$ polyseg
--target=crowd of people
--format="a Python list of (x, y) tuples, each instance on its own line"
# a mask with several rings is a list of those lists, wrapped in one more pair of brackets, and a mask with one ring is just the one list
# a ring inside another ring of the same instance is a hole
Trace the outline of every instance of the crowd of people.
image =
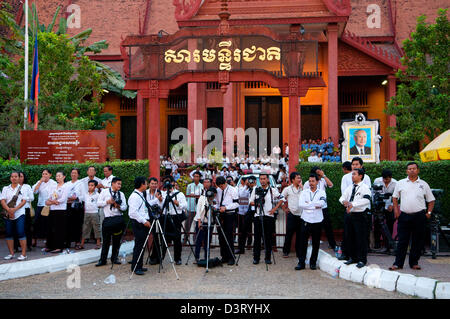
[(312, 139), (302, 141), (301, 148), (302, 151), (310, 151), (310, 155), (308, 158), (308, 162), (341, 162), (341, 153), (339, 148), (335, 148), (334, 144), (330, 136), (328, 139), (319, 140), (321, 139), (314, 140)]
[[(123, 212), (127, 211), (135, 238), (135, 244), (131, 268), (137, 275), (143, 275), (147, 269), (143, 267), (143, 250), (145, 242), (149, 242), (150, 264), (157, 264), (164, 260), (168, 243), (173, 242), (175, 264), (181, 265), (182, 237), (184, 232), (184, 242), (195, 248), (194, 255), (196, 261), (200, 260), (200, 251), (204, 246), (206, 259), (213, 229), (215, 223), (219, 239), (221, 262), (232, 266), (235, 262), (237, 254), (244, 254), (247, 246), (253, 244), (253, 264), (258, 264), (264, 249), (264, 263), (271, 264), (275, 234), (275, 222), (280, 208), (286, 213), (286, 231), (282, 257), (289, 257), (293, 235), (296, 234), (295, 251), (298, 262), (295, 270), (304, 270), (309, 237), (312, 242), (312, 252), (309, 262), (310, 269), (316, 269), (321, 234), (324, 229), (330, 249), (337, 249), (327, 205), (327, 189), (335, 186), (319, 166), (313, 167), (304, 182), (298, 172), (289, 173), (283, 168), (275, 174), (271, 171), (260, 170), (257, 174), (241, 175), (247, 170), (245, 162), (236, 167), (231, 164), (211, 175), (208, 163), (205, 170), (191, 171), (192, 181), (183, 194), (173, 175), (172, 167), (166, 167), (166, 174), (161, 181), (155, 178), (135, 177), (134, 190), (127, 200), (121, 189), (123, 180), (114, 175), (111, 165), (103, 168), (104, 179), (98, 177), (94, 166), (87, 168), (87, 177), (80, 179), (80, 170), (73, 168), (68, 182), (63, 171), (56, 171), (54, 181), (50, 169), (43, 169), (41, 179), (32, 186), (28, 185), (26, 175), (22, 172), (11, 172), (10, 185), (3, 188), (0, 198), (1, 204), (6, 216), (6, 240), (9, 251), (8, 260), (15, 258), (15, 239), (22, 250), (18, 260), (27, 260), (27, 250), (37, 246), (37, 239), (45, 239), (45, 246), (41, 250), (52, 253), (61, 253), (73, 244), (76, 250), (84, 249), (85, 242), (94, 233), (97, 249), (102, 249), (97, 266), (106, 265), (109, 247), (112, 243), (111, 263), (120, 264), (118, 253), (126, 226)], [(412, 269), (420, 269), (418, 263), (424, 241), (425, 219), (430, 217), (434, 204), (434, 197), (427, 183), (418, 177), (419, 171), (418, 165), (412, 162), (407, 165), (407, 178), (397, 181), (392, 178), (392, 172), (386, 168), (375, 181), (380, 188), (372, 189), (371, 179), (365, 172), (362, 158), (354, 157), (351, 162), (342, 163), (342, 168), (345, 174), (341, 181), (341, 196), (338, 201), (343, 205), (344, 225), (344, 235), (341, 260), (346, 260), (346, 264), (356, 263), (358, 268), (366, 265), (369, 245), (369, 233), (373, 228), (378, 241), (376, 245), (390, 240), (378, 227), (372, 227), (371, 203), (374, 192), (378, 191), (392, 195), (383, 202), (382, 212), (385, 216), (391, 233), (394, 220), (398, 220), (398, 246), (392, 270), (403, 268), (410, 237), (412, 241), (409, 262)], [(164, 226), (164, 244), (159, 233), (150, 232), (151, 225), (157, 218)], [(282, 176), (285, 185), (271, 185), (271, 174), (277, 180)], [(32, 206), (35, 196), (39, 196), (35, 211)]]

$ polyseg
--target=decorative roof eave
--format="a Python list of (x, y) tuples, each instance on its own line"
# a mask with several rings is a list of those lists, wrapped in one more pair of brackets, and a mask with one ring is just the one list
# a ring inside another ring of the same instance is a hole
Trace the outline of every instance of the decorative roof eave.
[(338, 16), (349, 16), (352, 10), (350, 0), (323, 0), (324, 3), (330, 11), (334, 13)]
[(391, 67), (396, 70), (400, 69), (404, 69), (404, 66), (402, 66), (399, 57), (396, 56), (374, 45), (368, 40), (355, 35), (356, 34), (346, 31), (342, 35), (341, 40), (351, 46), (361, 51), (375, 59)]

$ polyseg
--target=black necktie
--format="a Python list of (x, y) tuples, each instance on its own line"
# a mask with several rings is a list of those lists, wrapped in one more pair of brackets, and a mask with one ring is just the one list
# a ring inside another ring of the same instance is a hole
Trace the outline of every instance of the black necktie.
[(356, 191), (357, 184), (354, 184), (353, 187), (351, 196), (349, 201), (352, 202), (354, 199)]
[(224, 195), (224, 191), (223, 189), (221, 197), (220, 204), (219, 206), (221, 207), (223, 203)]

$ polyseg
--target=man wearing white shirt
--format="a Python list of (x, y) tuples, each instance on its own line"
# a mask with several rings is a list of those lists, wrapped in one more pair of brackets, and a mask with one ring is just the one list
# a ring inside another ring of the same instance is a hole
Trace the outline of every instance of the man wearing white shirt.
[[(5, 220), (6, 236), (6, 240), (8, 248), (10, 254), (3, 259), (9, 260), (14, 258), (14, 233), (16, 232), (22, 249), (22, 253), (18, 260), (27, 260), (26, 250), (27, 246), (25, 232), (25, 208), (26, 200), (21, 192), (21, 185), (19, 185), (19, 172), (12, 172), (10, 176), (11, 185), (3, 187), (0, 198), (2, 209), (7, 212), (8, 219)], [(8, 204), (12, 201), (15, 196), (17, 196), (14, 207), (9, 207)]]
[(101, 184), (100, 188), (110, 188), (111, 186), (112, 179), (116, 176), (113, 175), (113, 167), (109, 165), (108, 165), (103, 168), (104, 176), (106, 177), (100, 182)]
[(357, 263), (356, 267), (361, 268), (365, 266), (367, 262), (368, 238), (368, 223), (366, 214), (369, 210), (369, 206), (371, 198), (371, 190), (363, 181), (365, 172), (363, 168), (353, 170), (352, 175), (353, 185), (350, 185), (344, 192), (339, 200), (346, 208), (347, 217), (345, 220), (344, 239), (349, 259), (345, 264), (349, 265), (353, 263)]
[[(194, 171), (192, 177), (193, 175), (193, 182), (188, 185), (186, 189), (187, 207), (187, 211), (188, 215), (184, 225), (186, 232), (184, 235), (184, 244), (188, 243), (188, 238), (190, 234), (192, 223), (196, 213), (196, 208), (198, 200), (203, 190), (203, 185), (199, 182), (202, 177), (200, 171)], [(194, 243), (195, 241), (195, 233), (194, 235)]]
[(127, 209), (127, 205), (125, 195), (120, 191), (122, 184), (121, 178), (115, 177), (112, 181), (111, 188), (106, 188), (101, 192), (97, 202), (98, 207), (103, 209), (105, 217), (102, 226), (103, 244), (100, 259), (96, 266), (101, 266), (106, 265), (107, 256), (112, 237), (112, 249), (111, 262), (115, 264), (121, 264), (117, 259), (120, 247), (120, 241), (125, 227), (122, 212)]
[(223, 229), (224, 236), (220, 230), (219, 233), (219, 238), (220, 250), (222, 258), (222, 262), (230, 265), (234, 265), (234, 245), (233, 234), (235, 217), (236, 211), (239, 206), (239, 197), (237, 189), (227, 184), (225, 178), (222, 176), (218, 176), (216, 180), (217, 189), (216, 202), (216, 209), (218, 209), (220, 213), (220, 219)]
[(326, 201), (326, 195), (324, 191), (318, 188), (319, 178), (316, 174), (310, 174), (308, 182), (309, 186), (308, 188), (304, 188), (300, 196), (299, 207), (303, 210), (301, 216), (300, 245), (299, 260), (298, 265), (294, 268), (297, 270), (301, 270), (305, 268), (305, 262), (309, 237), (312, 236), (312, 251), (310, 259), (310, 269), (315, 270), (320, 244), (320, 237), (322, 225), (321, 224), (323, 220), (323, 213), (322, 209), (325, 205)]
[[(265, 192), (264, 199), (260, 199), (256, 192), (257, 187), (253, 190), (249, 200), (251, 205), (256, 207), (256, 212), (254, 220), (254, 237), (253, 264), (258, 264), (259, 263), (261, 247), (261, 240), (263, 237), (265, 241), (264, 245), (265, 249), (265, 264), (271, 264), (272, 238), (275, 231), (275, 212), (280, 207), (284, 200), (280, 200), (276, 205), (275, 201), (279, 199), (280, 195), (277, 189), (270, 187), (269, 180), (269, 175), (262, 172), (259, 176), (261, 187)], [(263, 211), (261, 211), (261, 206), (256, 202), (259, 200), (265, 201), (262, 205)]]
[[(194, 218), (194, 222), (196, 223), (196, 232), (197, 234), (195, 242), (195, 248), (194, 255), (196, 260), (200, 260), (200, 252), (202, 244), (204, 248), (204, 255), (206, 260), (208, 258), (207, 253), (208, 243), (211, 244), (211, 240), (214, 227), (214, 222), (212, 212), (211, 213), (211, 217), (209, 233), (209, 240), (208, 237), (208, 221), (210, 205), (210, 199), (213, 206), (214, 204), (213, 200), (218, 191), (213, 187), (211, 187), (212, 183), (211, 179), (208, 178), (203, 180), (203, 190), (198, 202), (196, 214)], [(211, 198), (206, 198), (207, 191), (211, 194)]]
[(97, 188), (99, 193), (100, 192), (101, 192), (102, 185), (101, 187), (102, 180), (96, 176), (96, 168), (93, 166), (89, 166), (87, 170), (87, 175), (85, 178), (81, 179), (81, 185), (83, 194), (88, 192), (88, 182), (91, 180), (96, 180), (98, 184)]
[(235, 252), (235, 254), (245, 254), (245, 245), (247, 238), (251, 243), (251, 239), (252, 225), (253, 215), (249, 208), (249, 198), (254, 187), (256, 182), (256, 178), (254, 176), (250, 176), (250, 178), (242, 177), (240, 185), (237, 186), (239, 198), (238, 223), (238, 248)]
[[(135, 189), (128, 199), (129, 213), (129, 217), (131, 221), (134, 237), (135, 235), (135, 241), (131, 266), (131, 271), (135, 270), (135, 275), (143, 275), (148, 268), (143, 268), (143, 256), (140, 254), (143, 248), (151, 226), (148, 208), (154, 204), (158, 204), (162, 205), (162, 196), (160, 193), (156, 193), (156, 198), (149, 201), (146, 200), (144, 195), (148, 185), (146, 180), (143, 176), (135, 178), (134, 183)], [(157, 246), (156, 249), (160, 249)]]

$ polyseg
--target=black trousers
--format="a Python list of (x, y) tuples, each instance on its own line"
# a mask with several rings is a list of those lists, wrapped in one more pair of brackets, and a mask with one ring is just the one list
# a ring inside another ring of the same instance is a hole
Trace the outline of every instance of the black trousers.
[(112, 217), (107, 217), (103, 220), (102, 229), (102, 234), (103, 240), (100, 261), (106, 263), (109, 247), (112, 241), (112, 250), (111, 261), (113, 262), (117, 259), (121, 243), (120, 242), (125, 228), (125, 224), (122, 216), (114, 216)]
[(411, 238), (411, 245), (409, 257), (409, 263), (410, 267), (417, 265), (421, 255), (421, 251), (423, 247), (424, 243), (426, 223), (426, 214), (424, 210), (413, 214), (407, 214), (403, 212), (400, 215), (398, 219), (398, 236), (399, 238), (396, 257), (394, 264), (399, 267), (403, 267), (406, 256), (408, 245)]
[(59, 249), (64, 249), (65, 247), (66, 236), (67, 220), (67, 214), (66, 210), (51, 210), (48, 217), (48, 225), (49, 229), (47, 241), (47, 248), (52, 250)]
[[(195, 245), (195, 250), (194, 252), (196, 260), (200, 260), (200, 253), (202, 245), (203, 245), (204, 249), (204, 253), (205, 259), (207, 259), (208, 249), (208, 225), (204, 223), (201, 229), (198, 228), (198, 223), (196, 226), (196, 231), (197, 235)], [(210, 225), (209, 240), (209, 245), (211, 245), (212, 236), (214, 228), (213, 224), (211, 227)]]
[(341, 243), (342, 256), (347, 258), (351, 255), (350, 254), (347, 242), (346, 241), (346, 235), (344, 235), (348, 233), (348, 221), (349, 215), (344, 208), (344, 233), (343, 240)]
[[(163, 215), (160, 219), (161, 226), (162, 226), (167, 244), (173, 242), (174, 250), (174, 262), (181, 261), (182, 246), (181, 237), (181, 221), (178, 215), (170, 215), (170, 217)], [(162, 259), (164, 259), (166, 253), (166, 249), (164, 241), (159, 234), (152, 232), (154, 236), (152, 253), (150, 259), (160, 263), (160, 257), (159, 255), (162, 251)]]
[(253, 213), (249, 211), (244, 215), (238, 215), (238, 230), (239, 234), (238, 243), (238, 249), (239, 249), (241, 253), (245, 250), (245, 244), (250, 245), (252, 244), (252, 231)]
[(136, 270), (142, 269), (143, 265), (143, 259), (144, 253), (142, 254), (140, 258), (139, 257), (144, 246), (144, 244), (150, 229), (145, 226), (141, 223), (136, 221), (137, 220), (132, 219), (131, 221), (133, 233), (135, 238), (135, 242), (133, 250), (133, 255), (131, 267), (132, 272), (137, 264)]
[[(384, 237), (382, 230), (381, 220), (375, 215), (374, 216), (374, 236), (375, 246), (379, 246), (381, 242), (381, 238), (383, 238), (383, 241), (386, 248), (389, 247), (389, 239)], [(390, 212), (386, 210), (383, 210), (382, 214), (383, 214), (387, 227), (392, 237), (393, 231), (393, 227), (395, 220), (393, 211)]]
[(310, 259), (310, 265), (316, 265), (320, 246), (320, 239), (322, 227), (323, 227), (322, 222), (316, 223), (309, 223), (303, 220), (301, 222), (300, 238), (300, 242), (299, 263), (304, 264), (306, 257), (308, 244), (308, 240), (311, 235), (312, 239), (312, 251)]
[(296, 252), (297, 257), (299, 257), (300, 245), (299, 247), (300, 242), (300, 238), (301, 224), (302, 221), (300, 216), (293, 215), (292, 213), (288, 213), (287, 216), (287, 220), (286, 231), (285, 240), (283, 248), (283, 253), (288, 254), (290, 253), (291, 244), (293, 235), (296, 234), (296, 240), (295, 244)]
[(350, 213), (345, 220), (346, 224), (345, 231), (344, 235), (345, 245), (348, 255), (353, 261), (367, 263), (368, 237), (368, 224), (367, 217), (365, 212), (359, 212), (355, 213)]
[[(225, 233), (225, 238), (223, 235), (219, 225), (218, 225), (217, 229), (219, 237), (220, 253), (221, 253), (222, 261), (226, 262), (233, 259), (234, 249), (234, 244), (233, 235), (235, 220), (235, 213), (230, 213), (224, 212), (226, 213), (220, 213), (219, 218), (221, 224), (223, 228), (223, 232)], [(227, 243), (228, 240), (228, 245)], [(230, 250), (231, 247), (231, 252)]]
[(263, 219), (263, 226), (261, 222), (261, 217), (254, 217), (254, 237), (253, 256), (256, 261), (260, 259), (261, 244), (263, 233), (262, 229), (264, 226), (264, 237), (265, 241), (264, 245), (265, 251), (265, 260), (271, 260), (272, 244), (273, 238), (273, 234), (275, 230), (275, 219), (272, 217), (264, 216)]
[(41, 216), (41, 212), (43, 208), (43, 206), (38, 206), (35, 211), (34, 225), (33, 234), (33, 238), (36, 239), (43, 239), (48, 237), (49, 225), (49, 216)]
[(333, 250), (336, 246), (336, 242), (334, 238), (334, 235), (332, 227), (330, 215), (328, 211), (328, 208), (323, 208), (325, 209), (322, 209), (323, 214), (323, 218), (322, 225), (324, 230), (329, 244)]
[(84, 207), (76, 208), (71, 208), (72, 204), (67, 204), (67, 233), (66, 245), (69, 249), (72, 242), (79, 243), (81, 240), (83, 222), (84, 222)]

